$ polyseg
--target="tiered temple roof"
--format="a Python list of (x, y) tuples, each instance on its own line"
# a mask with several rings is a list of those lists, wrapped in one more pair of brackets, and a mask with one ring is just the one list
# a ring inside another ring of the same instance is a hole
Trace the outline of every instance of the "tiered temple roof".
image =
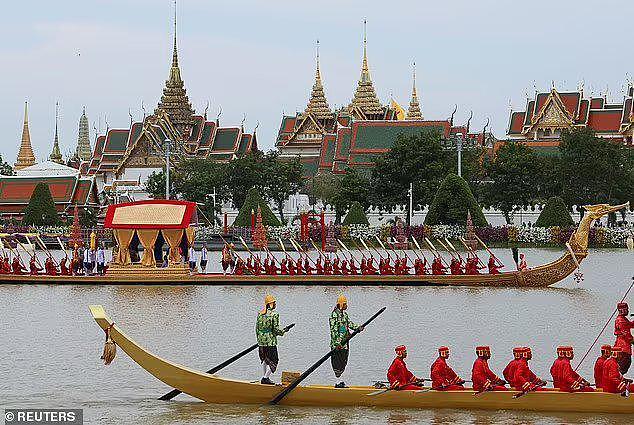
[(25, 101), (24, 114), (23, 129), (20, 147), (17, 158), (14, 168), (17, 170), (36, 164), (36, 160), (33, 151), (30, 139), (30, 135), (28, 119), (28, 103)]
[(364, 23), (363, 56), (361, 74), (352, 100), (348, 107), (348, 112), (359, 119), (383, 118), (385, 114), (385, 107), (381, 105), (372, 82), (369, 69), (367, 55), (367, 38), (365, 30), (365, 20)]
[(58, 103), (56, 103), (55, 131), (54, 138), (53, 147), (50, 155), (49, 156), (50, 161), (55, 162), (59, 164), (63, 164), (63, 160), (59, 145), (58, 130)]
[(166, 80), (162, 95), (154, 114), (157, 114), (160, 110), (168, 114), (172, 123), (184, 138), (188, 138), (193, 122), (194, 112), (186, 92), (182, 78), (178, 62), (176, 23), (176, 13), (174, 19), (174, 35), (172, 61), (168, 80)]
[(416, 76), (415, 63), (414, 65), (413, 76), (413, 80), (412, 95), (406, 117), (407, 120), (422, 120), (423, 118), (421, 111), (417, 94), (416, 81)]
[(595, 131), (598, 136), (627, 144), (632, 145), (632, 132), (634, 125), (634, 116), (632, 112), (632, 103), (634, 88), (630, 82), (626, 95), (621, 103), (608, 103), (607, 96), (599, 97), (585, 97), (583, 88), (568, 92), (560, 92), (554, 87), (548, 92), (535, 93), (535, 98), (527, 99), (526, 110), (517, 112), (511, 111), (507, 133), (510, 139), (519, 140), (530, 146), (538, 147), (555, 147), (559, 144), (562, 130), (567, 130), (575, 128), (589, 128)]
[(86, 113), (85, 106), (83, 109), (82, 115), (79, 122), (78, 141), (75, 153), (76, 157), (82, 162), (90, 160), (92, 155), (92, 151), (90, 143), (89, 134), (89, 125)]
[(311, 115), (318, 120), (329, 120), (334, 118), (334, 114), (329, 105), (326, 99), (321, 77), (319, 61), (319, 52), (317, 49), (316, 64), (316, 68), (315, 81), (313, 85), (309, 101), (305, 111), (304, 110), (304, 115)]

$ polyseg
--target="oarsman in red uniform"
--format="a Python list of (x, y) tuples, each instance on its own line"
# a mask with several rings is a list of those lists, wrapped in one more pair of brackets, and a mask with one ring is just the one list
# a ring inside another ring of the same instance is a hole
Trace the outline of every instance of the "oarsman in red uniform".
[(71, 272), (66, 263), (67, 263), (68, 258), (66, 255), (65, 257), (61, 259), (59, 264), (60, 268), (60, 274), (63, 275), (69, 275), (72, 273)]
[(24, 274), (25, 271), (26, 273), (26, 270), (21, 264), (18, 256), (15, 256), (12, 262), (12, 270), (13, 274), (20, 275)]
[(602, 388), (603, 392), (626, 395), (628, 391), (634, 390), (634, 386), (632, 384), (632, 380), (624, 378), (620, 371), (619, 358), (623, 354), (620, 346), (613, 346), (611, 357), (605, 360), (603, 367), (602, 384)]
[(263, 268), (259, 256), (257, 256), (254, 258), (253, 267), (253, 274), (257, 275), (261, 275), (263, 271)]
[(524, 347), (522, 351), (522, 356), (517, 365), (512, 381), (515, 389), (524, 392), (539, 391), (543, 389), (541, 387), (546, 386), (546, 381), (542, 380), (535, 375), (529, 368), (528, 361), (532, 359), (532, 350), (528, 347)]
[(3, 269), (6, 275), (7, 274), (11, 273), (12, 270), (11, 263), (8, 256), (5, 255), (4, 259), (3, 268)]
[(324, 273), (324, 271), (321, 260), (321, 257), (317, 259), (316, 266), (316, 274), (319, 275), (323, 275)]
[(332, 275), (333, 270), (331, 261), (329, 257), (327, 256), (326, 255), (324, 262), (324, 274), (327, 275)]
[(371, 255), (366, 264), (367, 272), (367, 274), (372, 275), (373, 275), (377, 274), (377, 270), (375, 266), (374, 265), (374, 259)]
[(503, 375), (505, 379), (511, 387), (515, 387), (514, 376), (515, 376), (515, 372), (519, 363), (521, 359), (524, 347), (514, 347), (512, 353), (513, 351), (513, 359), (507, 365), (503, 371)]
[(57, 276), (58, 272), (56, 266), (55, 266), (51, 257), (47, 257), (45, 261), (45, 270), (46, 274), (53, 276)]
[(451, 390), (464, 390), (463, 384), (465, 383), (447, 363), (450, 353), (448, 347), (443, 346), (438, 349), (439, 356), (431, 366), (431, 372), (432, 388), (436, 390), (448, 391)]
[(340, 265), (340, 261), (338, 257), (337, 257), (333, 260), (332, 265), (332, 274), (336, 275), (340, 275), (341, 274)]
[(341, 274), (345, 275), (349, 275), (350, 273), (350, 271), (348, 266), (348, 262), (345, 258), (341, 263)]
[(410, 274), (411, 267), (407, 265), (407, 258), (403, 258), (401, 261), (401, 273), (405, 275), (406, 275)]
[(602, 388), (602, 380), (603, 374), (604, 364), (607, 359), (611, 357), (612, 350), (612, 346), (608, 345), (602, 345), (601, 350), (601, 355), (597, 359), (594, 365), (594, 373), (595, 387), (598, 389)]
[(617, 337), (614, 345), (620, 347), (622, 353), (618, 358), (621, 373), (624, 374), (629, 370), (632, 360), (632, 344), (634, 339), (630, 330), (634, 327), (634, 321), (630, 321), (628, 318), (629, 310), (628, 304), (624, 302), (621, 302), (617, 304), (618, 315), (615, 321), (615, 326), (614, 335)]
[(309, 275), (312, 274), (313, 269), (309, 261), (308, 257), (306, 257), (304, 261), (304, 268), (305, 274)]
[(241, 259), (243, 258), (238, 258), (233, 272), (236, 275), (244, 275), (245, 273), (245, 265), (243, 260)]
[(489, 274), (500, 274), (499, 268), (500, 270), (500, 268), (497, 264), (495, 257), (491, 255), (489, 258), (488, 262), (488, 266)]
[(383, 271), (381, 271), (381, 274), (388, 275), (392, 275), (394, 274), (394, 270), (392, 266), (390, 264), (390, 260), (389, 258), (385, 258), (383, 262)]
[(249, 258), (247, 258), (245, 265), (246, 272), (248, 272), (248, 274), (253, 274), (253, 271), (252, 260), (250, 256)]
[(438, 257), (435, 257), (432, 263), (432, 274), (435, 275), (442, 275), (446, 274), (446, 269), (442, 262), (442, 260), (440, 256), (436, 256)]
[(29, 263), (30, 273), (30, 275), (38, 275), (41, 270), (42, 272), (42, 268), (38, 267), (36, 263), (36, 259), (35, 255), (33, 255)]
[(452, 275), (459, 275), (463, 274), (462, 261), (454, 256), (451, 261), (450, 266), (450, 270)]
[(225, 243), (223, 246), (221, 254), (221, 263), (223, 271), (224, 276), (230, 268), (235, 266), (235, 262), (231, 253), (231, 249), (235, 247), (233, 244), (229, 244)]
[(264, 270), (264, 274), (269, 275), (270, 275), (270, 263), (268, 255), (264, 260), (263, 266)]
[(276, 261), (274, 257), (271, 257), (269, 264), (269, 274), (272, 275), (277, 275), (278, 273), (278, 269)]
[(288, 275), (287, 259), (285, 258), (284, 257), (281, 261), (280, 270), (280, 274), (284, 275)]
[(359, 271), (355, 263), (354, 257), (351, 257), (349, 263), (349, 273), (352, 275), (358, 275), (359, 273)]
[(468, 274), (473, 275), (480, 274), (480, 268), (478, 264), (478, 259), (474, 257), (470, 257), (472, 258), (468, 258), (466, 263), (465, 270), (465, 274)]
[(489, 369), (488, 361), (491, 357), (491, 351), (489, 346), (480, 346), (476, 348), (476, 355), (478, 356), (473, 365), (472, 372), (472, 378), (473, 388), (476, 392), (493, 391), (503, 391), (507, 389), (505, 386), (505, 381), (501, 379)]
[(423, 387), (420, 386), (420, 379), (416, 378), (408, 369), (404, 361), (407, 356), (407, 350), (404, 345), (400, 345), (395, 348), (396, 356), (387, 372), (387, 378), (390, 384), (390, 387), (395, 390), (419, 390)]
[(293, 276), (296, 275), (296, 271), (294, 263), (292, 258), (290, 257), (288, 257), (287, 266), (288, 271), (288, 275), (289, 275)]
[(573, 348), (569, 346), (559, 346), (557, 349), (558, 358), (554, 362), (550, 369), (550, 372), (553, 378), (553, 386), (564, 392), (591, 392), (595, 390), (590, 387), (590, 383), (574, 371), (570, 363), (574, 356)]
[(304, 274), (303, 266), (303, 262), (301, 258), (301, 257), (296, 260), (296, 273), (299, 275)]
[(528, 269), (528, 267), (525, 255), (524, 253), (520, 253), (519, 256), (520, 260), (518, 266), (518, 270), (523, 271), (529, 270)]
[(0, 274), (6, 274), (6, 269), (5, 262), (4, 258), (0, 258)]

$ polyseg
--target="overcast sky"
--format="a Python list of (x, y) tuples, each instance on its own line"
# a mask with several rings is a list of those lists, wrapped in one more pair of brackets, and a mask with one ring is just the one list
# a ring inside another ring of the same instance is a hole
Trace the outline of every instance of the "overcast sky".
[[(510, 101), (515, 111), (525, 108), (525, 93), (532, 93), (534, 80), (539, 89), (548, 89), (553, 81), (559, 89), (574, 89), (583, 78), (587, 91), (604, 92), (608, 86), (611, 99), (621, 101), (626, 74), (633, 75), (634, 1), (533, 0), (528, 2), (483, 0), (405, 1), (242, 1), (180, 0), (178, 6), (180, 66), (195, 111), (202, 113), (208, 100), (211, 119), (222, 106), (221, 125), (239, 125), (245, 114), (247, 131), (257, 124), (260, 147), (272, 148), (283, 111), (290, 114), (305, 107), (314, 78), (315, 39), (320, 39), (322, 77), (330, 107), (348, 104), (353, 94), (361, 67), (363, 19), (367, 19), (369, 65), (379, 98), (386, 103), (391, 95), (406, 108), (410, 98), (412, 62), (417, 63), (417, 86), (425, 119), (447, 119), (457, 103), (456, 123), (464, 122), (473, 109), (472, 129), (481, 129), (489, 116), (495, 136), (505, 137)], [(105, 128), (106, 116), (110, 128), (128, 128), (130, 109), (135, 119), (142, 117), (141, 101), (149, 113), (156, 106), (170, 66), (173, 0), (84, 0), (40, 1), (25, 0), (3, 4), (3, 22), (0, 28), (0, 56), (2, 60), (0, 84), (0, 153), (13, 164), (21, 137), (24, 100), (29, 100), (31, 138), (38, 161), (49, 155), (53, 140), (55, 102), (60, 101), (60, 141), (63, 154), (75, 148), (82, 105), (86, 105), (94, 145), (94, 126)]]

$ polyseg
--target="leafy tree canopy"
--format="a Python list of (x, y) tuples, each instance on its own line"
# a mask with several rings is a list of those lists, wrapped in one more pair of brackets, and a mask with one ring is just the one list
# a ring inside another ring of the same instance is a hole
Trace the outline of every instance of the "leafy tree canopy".
[(262, 198), (256, 188), (250, 188), (245, 197), (245, 201), (239, 211), (238, 215), (234, 221), (233, 226), (240, 227), (247, 227), (251, 226), (251, 216), (252, 212), (257, 214), (258, 206), (261, 208), (262, 221), (265, 226), (280, 226), (280, 222), (276, 216), (273, 213), (266, 202)]
[(478, 204), (465, 180), (454, 174), (448, 174), (440, 186), (432, 202), (425, 220), (425, 224), (429, 225), (448, 224), (455, 224), (466, 225), (467, 211), (471, 212), (472, 219), (475, 226), (486, 226), (487, 222), (481, 208)]
[(354, 201), (351, 205), (349, 210), (343, 222), (344, 225), (368, 225), (369, 223), (368, 219), (366, 215), (364, 208), (359, 201)]
[(51, 193), (47, 184), (40, 181), (36, 186), (32, 194), (28, 204), (24, 211), (23, 224), (41, 226), (56, 225), (60, 222)]
[(562, 198), (560, 197), (550, 197), (548, 200), (534, 225), (538, 227), (551, 227), (555, 226), (564, 227), (568, 227), (574, 225), (574, 222)]

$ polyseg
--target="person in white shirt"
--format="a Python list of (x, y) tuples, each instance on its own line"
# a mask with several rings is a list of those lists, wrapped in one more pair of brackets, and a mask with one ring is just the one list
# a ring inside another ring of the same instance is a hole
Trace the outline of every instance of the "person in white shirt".
[(84, 254), (83, 259), (84, 265), (85, 275), (90, 275), (90, 249), (87, 245), (84, 250)]
[(189, 249), (188, 254), (188, 258), (190, 269), (190, 273), (194, 274), (193, 273), (196, 268), (197, 263), (196, 252), (192, 244)]
[(105, 271), (105, 251), (102, 243), (98, 248), (96, 252), (97, 272), (99, 275), (103, 275)]
[(206, 268), (208, 261), (208, 251), (205, 243), (203, 243), (201, 251), (200, 266), (201, 273), (204, 274), (206, 273)]

